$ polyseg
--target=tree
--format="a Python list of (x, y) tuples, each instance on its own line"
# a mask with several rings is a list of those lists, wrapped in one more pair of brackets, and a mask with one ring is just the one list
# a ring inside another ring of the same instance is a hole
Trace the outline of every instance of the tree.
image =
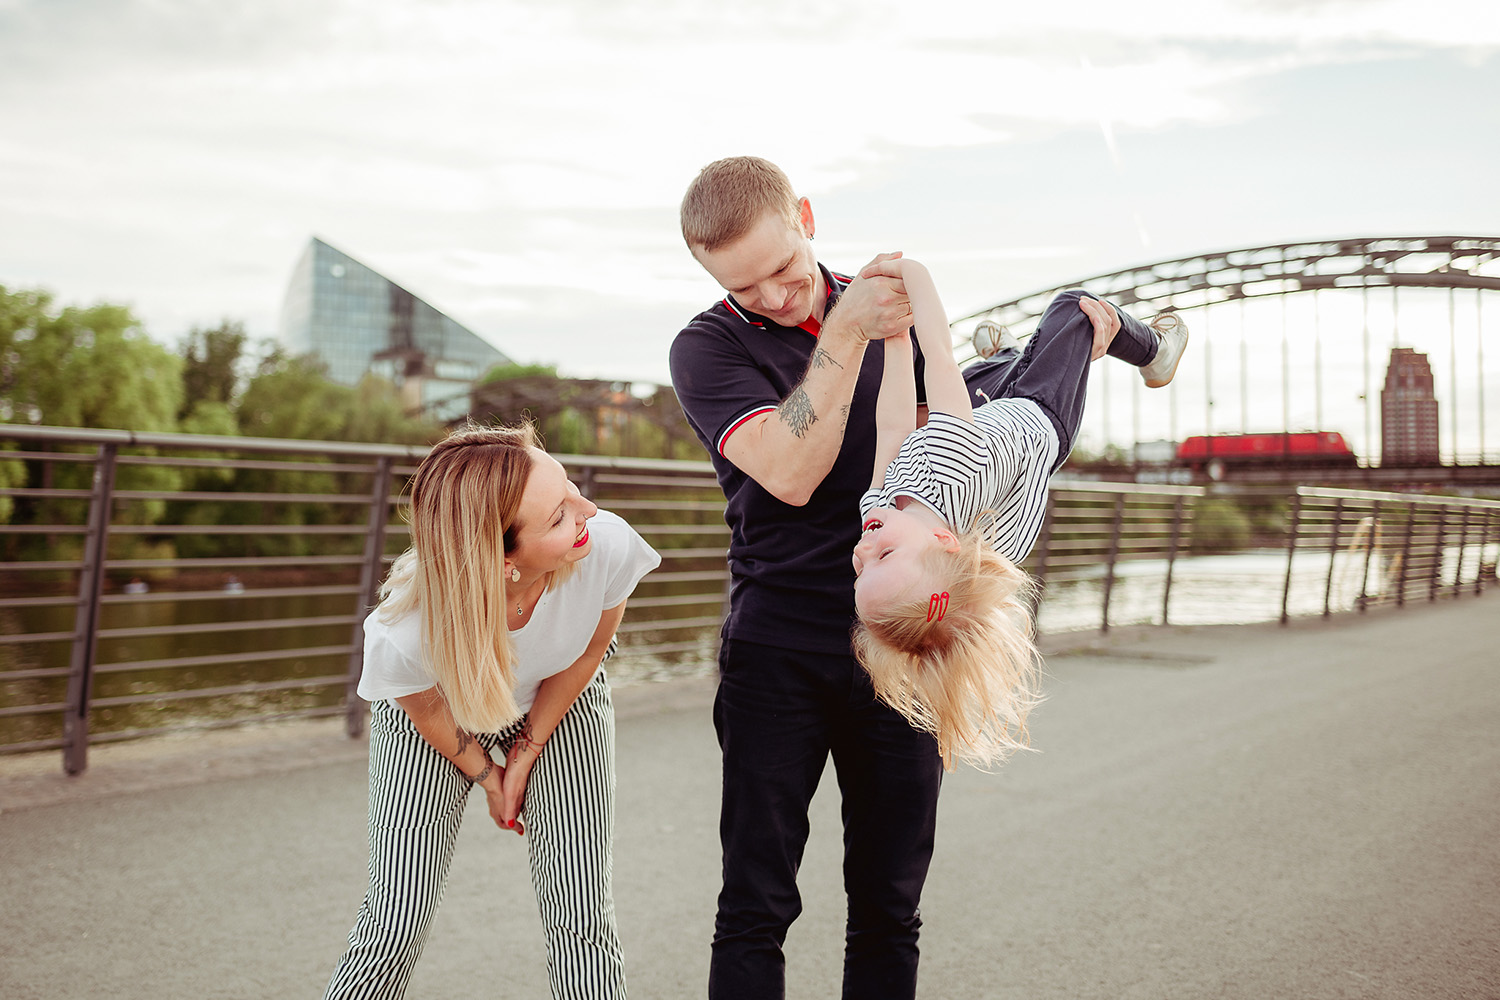
[[(128, 308), (109, 304), (54, 310), (51, 295), (36, 289), (12, 292), (0, 286), (0, 419), (6, 422), (143, 431), (175, 431), (182, 396), (181, 359), (148, 337)], [(5, 481), (55, 489), (88, 490), (91, 472), (87, 465), (38, 460), (25, 462), (24, 476), (8, 468)], [(178, 488), (181, 476), (173, 469), (137, 464), (117, 469), (116, 489), (158, 492)], [(75, 520), (77, 500), (41, 498), (14, 505), (6, 517), (37, 524), (60, 524)], [(141, 500), (118, 512), (116, 523), (155, 524), (165, 508), (160, 500)], [(59, 555), (79, 549), (78, 536), (41, 539)], [(144, 544), (137, 536), (111, 543), (116, 556), (135, 552)], [(80, 447), (62, 445), (53, 450), (80, 451)]]
[(155, 431), (175, 431), (182, 394), (181, 360), (147, 336), (127, 307), (106, 304), (53, 311), (51, 295), (40, 290), (9, 291), (0, 285), (0, 420), (44, 425)]
[(220, 404), (231, 407), (236, 403), (243, 383), (242, 368), (247, 337), (242, 323), (225, 319), (216, 328), (206, 329), (193, 327), (179, 348), (183, 363), (183, 378), (184, 396), (179, 415), (179, 419), (188, 417), (196, 407), (209, 404)]

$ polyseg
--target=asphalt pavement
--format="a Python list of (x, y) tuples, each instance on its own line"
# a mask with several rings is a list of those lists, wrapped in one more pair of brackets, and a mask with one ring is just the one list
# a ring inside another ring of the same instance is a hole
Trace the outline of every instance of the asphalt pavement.
[[(1035, 748), (993, 774), (962, 769), (945, 780), (936, 854), (923, 901), (921, 998), (1497, 998), (1500, 986), (1500, 595), (1488, 594), (1323, 621), (1277, 625), (1134, 629), (1048, 640), (1047, 700), (1032, 718)], [(0, 998), (318, 997), (343, 946), (366, 882), (364, 748), (330, 719), (95, 747), (85, 776), (65, 778), (57, 753), (0, 759)], [(710, 718), (711, 680), (699, 678), (619, 689), (619, 806), (614, 886), (633, 997), (703, 997), (717, 883), (718, 757)], [(446, 898), (408, 997), (546, 997), (543, 946), (519, 838), (494, 828), (474, 796), (462, 831)], [(806, 909), (787, 941), (788, 998), (838, 997), (843, 913), (837, 792), (830, 771), (818, 794), (801, 882)]]

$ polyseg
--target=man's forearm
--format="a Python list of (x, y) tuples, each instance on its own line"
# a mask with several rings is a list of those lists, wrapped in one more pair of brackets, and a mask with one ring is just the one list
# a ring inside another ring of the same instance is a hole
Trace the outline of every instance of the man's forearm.
[(834, 465), (841, 448), (854, 391), (868, 341), (854, 335), (825, 329), (802, 380), (775, 410), (755, 425), (739, 430), (725, 445), (725, 455), (772, 494), (793, 505), (804, 504)]

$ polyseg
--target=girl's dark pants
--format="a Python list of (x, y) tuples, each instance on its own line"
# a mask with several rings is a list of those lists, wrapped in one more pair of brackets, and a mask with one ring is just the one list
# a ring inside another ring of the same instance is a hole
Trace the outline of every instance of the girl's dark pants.
[[(962, 372), (977, 407), (986, 399), (1023, 398), (1036, 402), (1053, 423), (1059, 437), (1058, 466), (1067, 458), (1076, 437), (1083, 415), (1093, 339), (1093, 324), (1079, 306), (1079, 299), (1089, 294), (1077, 288), (1059, 293), (1048, 305), (1035, 332), (1020, 351), (1003, 351), (990, 360), (977, 362)], [(1122, 325), (1107, 351), (1108, 355), (1138, 367), (1151, 363), (1157, 353), (1158, 337), (1154, 331), (1135, 318), (1117, 309)]]

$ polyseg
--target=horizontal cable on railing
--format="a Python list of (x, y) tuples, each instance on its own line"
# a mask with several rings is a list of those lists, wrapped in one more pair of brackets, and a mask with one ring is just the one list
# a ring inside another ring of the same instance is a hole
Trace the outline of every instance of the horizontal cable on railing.
[(306, 678), (251, 683), (236, 685), (95, 698), (91, 703), (91, 708), (100, 709), (120, 707), (132, 705), (231, 696), (243, 694), (343, 685), (348, 681), (344, 674)]
[(617, 633), (622, 635), (650, 631), (662, 631), (671, 629), (712, 627), (717, 625), (722, 621), (720, 615), (681, 619), (643, 620), (626, 621), (616, 628)]
[(357, 647), (345, 645), (304, 648), (294, 648), (225, 654), (143, 660), (98, 664), (94, 668), (96, 673), (121, 673), (141, 670), (172, 669), (219, 664), (232, 664), (341, 655), (347, 655)]
[(302, 472), (325, 474), (335, 474), (372, 475), (376, 470), (376, 466), (365, 463), (303, 462), (236, 459), (232, 458), (221, 460), (172, 456), (120, 455), (117, 459), (118, 464), (136, 467), (156, 467), (194, 469)]
[[(12, 645), (24, 643), (39, 643), (61, 641), (70, 641), (76, 637), (76, 631), (71, 630), (42, 633), (28, 633), (8, 635), (0, 635), (0, 645)], [(13, 678), (12, 674), (0, 670), (0, 680)]]
[(275, 619), (260, 619), (232, 622), (199, 623), (121, 628), (100, 628), (96, 634), (101, 639), (117, 639), (177, 635), (210, 634), (283, 628), (324, 627), (336, 625), (347, 626), (365, 617), (361, 615), (346, 614), (330, 616)]
[(109, 560), (107, 566), (116, 569), (146, 570), (156, 568), (275, 567), (358, 566), (362, 561), (360, 556), (250, 556), (246, 557), (214, 557), (175, 559), (127, 559)]

